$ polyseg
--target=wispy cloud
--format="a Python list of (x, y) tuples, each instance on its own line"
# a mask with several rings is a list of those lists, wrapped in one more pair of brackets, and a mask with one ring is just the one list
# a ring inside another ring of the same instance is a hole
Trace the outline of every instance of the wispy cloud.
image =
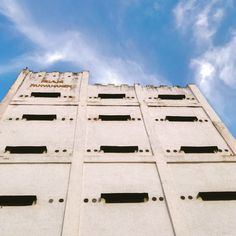
[(189, 1), (180, 1), (174, 9), (174, 13), (176, 22), (176, 26), (180, 29), (185, 30), (187, 26), (188, 26), (190, 22), (188, 21), (186, 21), (186, 19), (192, 12), (195, 7), (194, 5), (196, 2), (195, 0), (191, 0)]
[(27, 10), (27, 8), (21, 6), (17, 0), (2, 0), (0, 3), (0, 13), (8, 18), (12, 23), (17, 31), (30, 40), (37, 48), (29, 54), (20, 57), (12, 61), (12, 65), (5, 66), (5, 65), (0, 66), (0, 73), (4, 73), (8, 70), (17, 69), (26, 65), (36, 65), (40, 68), (45, 69), (58, 62), (68, 62), (81, 68), (90, 70), (93, 76), (102, 83), (128, 83), (134, 81), (145, 83), (152, 83), (159, 84), (162, 80), (161, 76), (156, 74), (150, 74), (145, 72), (145, 68), (134, 59), (128, 59), (125, 57), (114, 57), (111, 55), (107, 55), (100, 51), (101, 49), (95, 46), (92, 40), (79, 31), (78, 31), (52, 32), (47, 30), (34, 19)]
[(231, 1), (213, 0), (208, 1), (196, 0), (191, 0), (189, 1), (185, 0), (181, 0), (174, 9), (175, 20), (177, 28), (183, 32), (181, 33), (191, 33), (196, 44), (200, 44), (201, 47), (203, 43), (206, 44), (212, 44), (212, 37), (216, 34), (217, 30), (221, 23), (225, 13), (227, 6), (231, 5)]
[(236, 53), (236, 34), (229, 27), (228, 32), (229, 37), (228, 42), (215, 45), (215, 39), (217, 39), (220, 27), (229, 10), (234, 6), (234, 2), (231, 0), (212, 0), (208, 1), (200, 0), (181, 0), (175, 7), (174, 12), (176, 27), (183, 37), (186, 37), (191, 40), (192, 48), (192, 57), (189, 63), (189, 67), (191, 70), (192, 77), (227, 124), (232, 125), (235, 121), (233, 113), (236, 112), (235, 104), (236, 98)]
[[(236, 57), (235, 53), (236, 49), (236, 37), (234, 34), (229, 42), (220, 47), (214, 47), (198, 57), (199, 58), (192, 59), (191, 65), (196, 72), (198, 76), (200, 84), (205, 83), (209, 85), (217, 80), (222, 82), (226, 85), (232, 88), (236, 88), (236, 78), (235, 80), (236, 72)], [(205, 73), (201, 73), (202, 70)]]
[(232, 34), (228, 42), (220, 46), (214, 44), (214, 40), (217, 34), (219, 28), (229, 7), (233, 4), (231, 0), (211, 0), (206, 3), (206, 1), (191, 0), (191, 1), (182, 0), (177, 5), (174, 10), (175, 19), (177, 28), (189, 38), (192, 38), (195, 45), (193, 49), (193, 55), (195, 55), (190, 61), (190, 67), (192, 70), (194, 79), (210, 100), (214, 105), (218, 105), (218, 111), (220, 111), (222, 116), (224, 108), (225, 88), (236, 88), (236, 54), (234, 53), (236, 49), (236, 35)]

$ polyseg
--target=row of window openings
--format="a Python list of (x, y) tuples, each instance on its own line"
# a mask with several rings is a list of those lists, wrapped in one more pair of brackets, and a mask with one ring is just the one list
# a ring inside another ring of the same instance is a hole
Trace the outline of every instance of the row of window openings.
[(220, 149), (216, 146), (181, 146), (181, 148), (179, 150), (175, 149), (172, 150), (168, 149), (165, 151), (168, 153), (190, 153), (188, 154), (194, 153), (192, 154), (197, 153), (216, 153), (229, 152), (229, 149)]
[[(155, 121), (160, 121), (179, 122), (198, 122), (196, 121), (203, 122), (208, 122), (208, 120), (206, 119), (199, 119), (195, 116), (167, 116), (163, 119), (164, 118), (159, 119), (155, 119)], [(21, 119), (31, 121), (35, 120), (44, 121), (52, 121), (57, 119), (57, 115), (53, 114), (39, 114), (41, 115), (35, 114), (24, 114), (23, 113), (22, 118), (17, 117), (15, 120), (19, 120)], [(88, 120), (93, 120), (112, 121), (126, 121), (133, 120), (131, 121), (137, 120), (141, 120), (141, 118), (131, 118), (131, 116), (129, 115), (99, 115), (98, 118), (88, 118)], [(64, 117), (60, 120), (64, 121), (67, 119)], [(14, 120), (14, 119), (10, 117), (8, 120)], [(74, 119), (72, 118), (67, 118), (72, 121)]]
[[(97, 97), (89, 97), (91, 100), (91, 98), (110, 99), (122, 99), (126, 98), (131, 99), (129, 98), (133, 99), (136, 98), (132, 96), (130, 97), (125, 94), (113, 94), (103, 93), (99, 93)], [(156, 97), (154, 97), (154, 99), (169, 100), (180, 100), (187, 99), (189, 100), (190, 98), (185, 98), (187, 97), (183, 94), (160, 94)], [(59, 92), (32, 92), (31, 95), (31, 97), (39, 97), (56, 98), (61, 97), (61, 93)], [(20, 97), (27, 97), (30, 95), (20, 95)], [(73, 98), (73, 96), (63, 96), (66, 97)], [(194, 100), (194, 98), (192, 98), (190, 99)], [(151, 99), (151, 97), (148, 98)]]
[[(5, 151), (6, 153), (17, 154), (44, 154), (48, 152), (47, 147), (45, 146), (6, 146)], [(58, 153), (63, 152), (61, 153), (66, 153), (69, 151), (66, 149), (55, 149), (55, 153)]]
[[(5, 151), (6, 153), (17, 154), (40, 154), (47, 153), (47, 147), (45, 146), (6, 146)], [(111, 153), (129, 153), (146, 152), (150, 152), (150, 150), (148, 149), (144, 149), (146, 150), (141, 149), (140, 150), (138, 146), (108, 146), (102, 145), (104, 146), (100, 146), (100, 150), (94, 149), (94, 152)], [(181, 146), (180, 150), (174, 150), (172, 151), (176, 153), (179, 152), (190, 154), (199, 153), (216, 153), (224, 151), (216, 146)], [(224, 149), (225, 153), (230, 151), (228, 149)], [(87, 152), (91, 152), (92, 150), (87, 148)], [(167, 153), (168, 153), (172, 152), (168, 148)], [(67, 149), (63, 149), (63, 152), (67, 152)], [(58, 148), (55, 152), (59, 152)]]
[[(106, 203), (136, 203), (147, 202), (150, 200), (149, 195), (148, 193), (102, 193), (99, 199), (94, 198), (90, 201), (93, 203), (104, 201)], [(229, 201), (236, 200), (236, 191), (218, 191), (216, 192), (199, 192), (196, 197), (196, 199), (200, 199), (203, 201)], [(180, 197), (181, 200), (190, 199), (188, 200), (192, 200), (195, 198), (191, 195), (186, 196), (182, 195)], [(164, 201), (164, 197), (158, 197), (154, 196), (150, 199), (153, 201), (157, 201), (158, 198), (160, 201)], [(89, 198), (84, 198), (84, 202), (87, 203), (89, 202)]]
[(153, 99), (168, 100), (185, 100), (183, 99), (190, 100), (195, 100), (195, 98), (191, 97), (186, 97), (185, 95), (181, 96), (177, 96), (176, 98), (176, 95), (171, 95), (169, 96), (165, 96), (161, 97), (163, 96), (158, 97), (160, 96), (156, 97), (148, 97), (149, 100)]
[[(23, 114), (21, 118), (17, 117), (18, 118), (13, 118), (11, 117), (7, 119), (10, 120), (18, 120), (35, 121), (50, 121), (57, 120), (57, 115), (55, 114), (39, 114), (41, 115), (35, 114)], [(61, 120), (63, 121), (68, 120), (72, 121), (75, 119), (71, 117), (69, 118), (62, 117)]]
[[(190, 99), (194, 100), (194, 98), (186, 98), (186, 95), (182, 94), (160, 94), (156, 97), (153, 97), (154, 99), (171, 100), (181, 100), (185, 99), (189, 100)], [(106, 99), (119, 99), (128, 98), (129, 100), (129, 98), (133, 99), (136, 97), (130, 97), (128, 96), (126, 97), (126, 94), (103, 94), (99, 93), (97, 97), (89, 97), (90, 99), (94, 98), (97, 99), (95, 98)], [(152, 99), (152, 97), (148, 97), (150, 98), (148, 99)]]
[[(49, 98), (56, 98), (61, 97), (61, 93), (57, 92), (32, 92), (30, 96), (33, 97)], [(29, 97), (29, 95), (25, 95), (21, 94), (21, 95), (18, 96), (20, 97)], [(72, 95), (68, 96), (62, 96), (65, 98), (72, 98), (75, 96), (71, 96)]]
[[(10, 207), (17, 206), (29, 206), (36, 205), (37, 203), (37, 196), (35, 195), (0, 195), (0, 207), (5, 207), (12, 206)], [(64, 201), (64, 199), (63, 198), (59, 198), (58, 201), (59, 203), (63, 203)], [(49, 199), (48, 202), (51, 203), (55, 202), (57, 200), (53, 199)]]
[[(109, 204), (132, 203), (142, 203), (150, 201), (149, 194), (146, 192), (142, 193), (101, 193), (100, 197), (98, 200), (95, 198), (91, 199), (93, 203), (98, 202), (104, 202)], [(37, 204), (37, 195), (0, 195), (0, 207), (16, 206), (14, 207), (21, 206), (31, 206)], [(196, 197), (196, 199), (200, 199), (203, 201), (231, 201), (236, 200), (236, 191), (218, 191), (216, 192), (199, 192)], [(155, 196), (150, 199), (153, 201), (157, 201), (158, 197)], [(87, 203), (89, 202), (89, 198), (84, 198), (83, 202)], [(187, 198), (184, 195), (180, 196), (181, 201)], [(187, 199), (191, 200), (194, 198), (190, 194)], [(164, 197), (159, 197), (159, 201), (164, 201)], [(61, 203), (65, 202), (62, 197), (59, 201)], [(49, 198), (49, 203), (51, 203), (55, 200)]]

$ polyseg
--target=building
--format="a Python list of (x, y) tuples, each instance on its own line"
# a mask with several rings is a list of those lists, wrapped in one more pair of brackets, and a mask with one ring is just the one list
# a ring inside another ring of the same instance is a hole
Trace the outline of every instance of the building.
[(71, 73), (47, 72), (34, 72), (24, 69), (0, 105), (0, 187), (0, 235), (7, 236), (25, 235), (52, 236), (118, 236), (125, 235), (129, 236), (208, 235), (236, 235), (236, 146), (235, 140), (195, 85), (185, 87), (112, 85), (88, 84), (89, 72)]

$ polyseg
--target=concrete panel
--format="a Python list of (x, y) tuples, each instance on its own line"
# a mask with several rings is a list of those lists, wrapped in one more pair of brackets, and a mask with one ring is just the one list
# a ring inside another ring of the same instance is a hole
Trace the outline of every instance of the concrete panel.
[[(70, 121), (70, 125), (71, 124), (75, 126), (76, 115), (77, 111), (77, 106), (65, 106), (61, 105), (57, 106), (36, 105), (9, 105), (4, 114), (3, 113), (2, 121), (7, 122), (7, 121), (11, 122), (18, 121), (18, 122), (22, 121), (26, 122), (30, 125), (34, 124), (40, 121), (40, 124), (46, 124), (49, 122), (51, 125), (57, 123), (57, 126), (60, 126), (62, 124)], [(36, 120), (38, 119), (36, 117), (34, 121), (33, 121), (23, 117), (23, 116), (28, 114), (37, 115), (56, 115), (56, 119), (53, 120), (53, 122)]]
[[(84, 169), (83, 192), (83, 197), (85, 201), (82, 206), (82, 212), (80, 224), (80, 235), (101, 235), (106, 236), (111, 235), (118, 236), (122, 235), (139, 236), (148, 235), (152, 236), (157, 235), (173, 235), (172, 228), (166, 207), (165, 200), (161, 201), (160, 202), (159, 197), (163, 197), (163, 194), (155, 165), (156, 164), (105, 164), (85, 164)], [(103, 200), (99, 200), (101, 193), (144, 193), (144, 192), (149, 194), (149, 200), (145, 202), (133, 203), (107, 203)], [(155, 202), (151, 199), (155, 197)]]
[[(72, 154), (73, 149), (74, 137), (76, 121), (76, 114), (77, 110), (76, 106), (34, 106), (30, 105), (26, 106), (10, 105), (4, 114), (0, 127), (0, 156), (8, 156), (8, 157), (17, 155), (20, 156), (27, 156), (31, 154), (9, 154), (5, 153), (6, 146), (46, 146), (48, 152), (44, 154), (31, 155), (37, 156), (37, 155), (46, 157), (51, 156), (68, 156)], [(22, 119), (24, 115), (39, 115), (35, 117), (46, 115), (53, 115), (54, 118), (56, 114), (56, 119), (52, 120), (30, 120)]]
[(204, 201), (200, 198), (196, 198), (199, 192), (236, 191), (236, 163), (218, 163), (220, 164), (212, 163), (208, 164), (204, 164), (170, 164), (169, 166), (175, 179), (178, 192), (174, 197), (179, 199), (179, 202), (182, 202), (182, 214), (184, 215), (188, 225), (191, 230), (191, 235), (197, 236), (214, 235), (235, 235), (236, 229), (236, 200)]
[[(52, 72), (50, 73), (41, 72), (37, 73), (31, 73), (31, 76), (27, 77), (22, 84), (16, 94), (13, 98), (12, 103), (23, 104), (54, 104), (77, 103), (79, 99), (80, 82), (82, 74), (81, 73), (77, 73), (65, 72), (67, 73)], [(51, 93), (54, 93), (55, 97), (36, 97), (31, 93), (49, 93), (53, 96)], [(58, 97), (55, 93), (59, 93)]]
[[(149, 141), (141, 115), (139, 107), (111, 106), (88, 106), (88, 111), (87, 115), (88, 119), (87, 128), (86, 146), (87, 154), (92, 155), (108, 155), (123, 156), (121, 155), (131, 156), (138, 155), (142, 156), (151, 155), (151, 151)], [(133, 153), (128, 153), (128, 155), (124, 153), (106, 153), (100, 152), (100, 146), (137, 146), (138, 148), (137, 152)], [(131, 120), (119, 121), (105, 121), (98, 119), (99, 115), (130, 115)]]
[(223, 122), (210, 105), (207, 100), (200, 91), (197, 87), (198, 86), (191, 84), (193, 85), (187, 85), (197, 98), (201, 105), (204, 109), (208, 115), (211, 119), (212, 122), (218, 131), (226, 141), (229, 146), (234, 154), (235, 156), (236, 152), (236, 141), (235, 139)]
[[(156, 135), (160, 142), (163, 148), (167, 155), (181, 155), (184, 153), (180, 151), (181, 146), (217, 146), (219, 150), (218, 155), (228, 155), (232, 154), (228, 146), (222, 137), (215, 128), (211, 121), (202, 108), (178, 107), (149, 107), (152, 118), (155, 122), (155, 129)], [(191, 122), (185, 122), (171, 121), (165, 120), (167, 116), (197, 117), (197, 121)], [(199, 156), (199, 160), (201, 160), (205, 154), (203, 152), (202, 156)]]
[[(89, 105), (138, 105), (138, 103), (135, 92), (134, 87), (135, 86), (121, 85), (117, 86), (112, 84), (107, 84), (109, 85), (88, 85), (88, 99), (87, 101)], [(103, 98), (105, 97), (109, 97), (109, 95), (115, 97), (115, 94), (116, 96), (121, 98)]]
[[(142, 118), (139, 106), (88, 106), (87, 109), (87, 115), (89, 119), (90, 117), (92, 121), (93, 120), (96, 118), (98, 119), (99, 117), (99, 115), (130, 115), (131, 120), (134, 121), (142, 120)], [(102, 122), (101, 120), (96, 120), (99, 122), (99, 121)], [(122, 122), (123, 124), (126, 122)], [(108, 122), (107, 120), (106, 122)]]
[[(199, 104), (199, 102), (198, 101), (189, 88), (185, 87), (174, 87), (162, 86), (158, 87), (152, 86), (145, 86), (147, 87), (142, 87), (142, 92), (144, 97), (144, 101), (150, 106), (179, 106), (195, 106)], [(177, 95), (177, 97), (161, 97), (164, 95), (169, 95), (174, 96), (172, 95)]]
[(28, 235), (43, 236), (60, 236), (61, 234), (66, 197), (67, 187), (69, 175), (69, 165), (49, 165), (51, 164), (42, 165), (34, 164), (36, 165), (22, 164), (18, 165), (10, 164), (11, 165), (5, 164), (0, 165), (0, 196), (8, 195), (13, 196), (35, 195), (37, 198), (36, 204), (25, 206), (2, 206), (0, 210), (0, 218), (1, 224), (0, 231), (0, 235), (9, 236), (16, 236), (14, 235), (23, 236)]

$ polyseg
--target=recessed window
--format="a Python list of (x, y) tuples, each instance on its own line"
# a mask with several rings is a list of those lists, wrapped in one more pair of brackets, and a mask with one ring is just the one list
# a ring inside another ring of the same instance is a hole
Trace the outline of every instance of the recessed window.
[(100, 149), (102, 151), (105, 153), (133, 153), (138, 152), (138, 146), (101, 146)]
[(99, 93), (98, 96), (99, 98), (104, 99), (121, 99), (125, 98), (126, 95), (124, 94), (115, 94), (103, 93)]
[(41, 115), (35, 114), (24, 114), (22, 117), (22, 119), (25, 119), (29, 121), (50, 121), (58, 119), (57, 118), (57, 117), (55, 114), (51, 115), (53, 114), (49, 115), (50, 114), (45, 115), (39, 114)]
[(32, 92), (31, 95), (33, 97), (41, 97), (54, 98), (61, 97), (61, 93), (57, 92)]
[(195, 116), (166, 116), (165, 120), (172, 122), (191, 122), (198, 121), (198, 118)]
[(199, 192), (197, 196), (197, 198), (201, 198), (204, 201), (225, 201), (236, 200), (236, 191), (218, 191), (216, 192)]
[(148, 193), (102, 193), (100, 198), (105, 200), (105, 203), (136, 203), (147, 202), (149, 199)]
[(181, 100), (185, 99), (186, 96), (183, 94), (159, 94), (158, 97), (159, 99), (168, 100)]
[(126, 121), (131, 120), (131, 116), (129, 115), (99, 115), (99, 119), (103, 121)]
[(185, 153), (214, 153), (218, 152), (218, 147), (216, 146), (181, 146), (180, 151), (183, 151)]
[(0, 206), (27, 206), (36, 204), (37, 200), (37, 197), (34, 195), (1, 195), (0, 198)]
[(5, 148), (5, 152), (10, 152), (12, 154), (39, 154), (46, 153), (47, 151), (47, 150), (46, 146), (8, 146)]

